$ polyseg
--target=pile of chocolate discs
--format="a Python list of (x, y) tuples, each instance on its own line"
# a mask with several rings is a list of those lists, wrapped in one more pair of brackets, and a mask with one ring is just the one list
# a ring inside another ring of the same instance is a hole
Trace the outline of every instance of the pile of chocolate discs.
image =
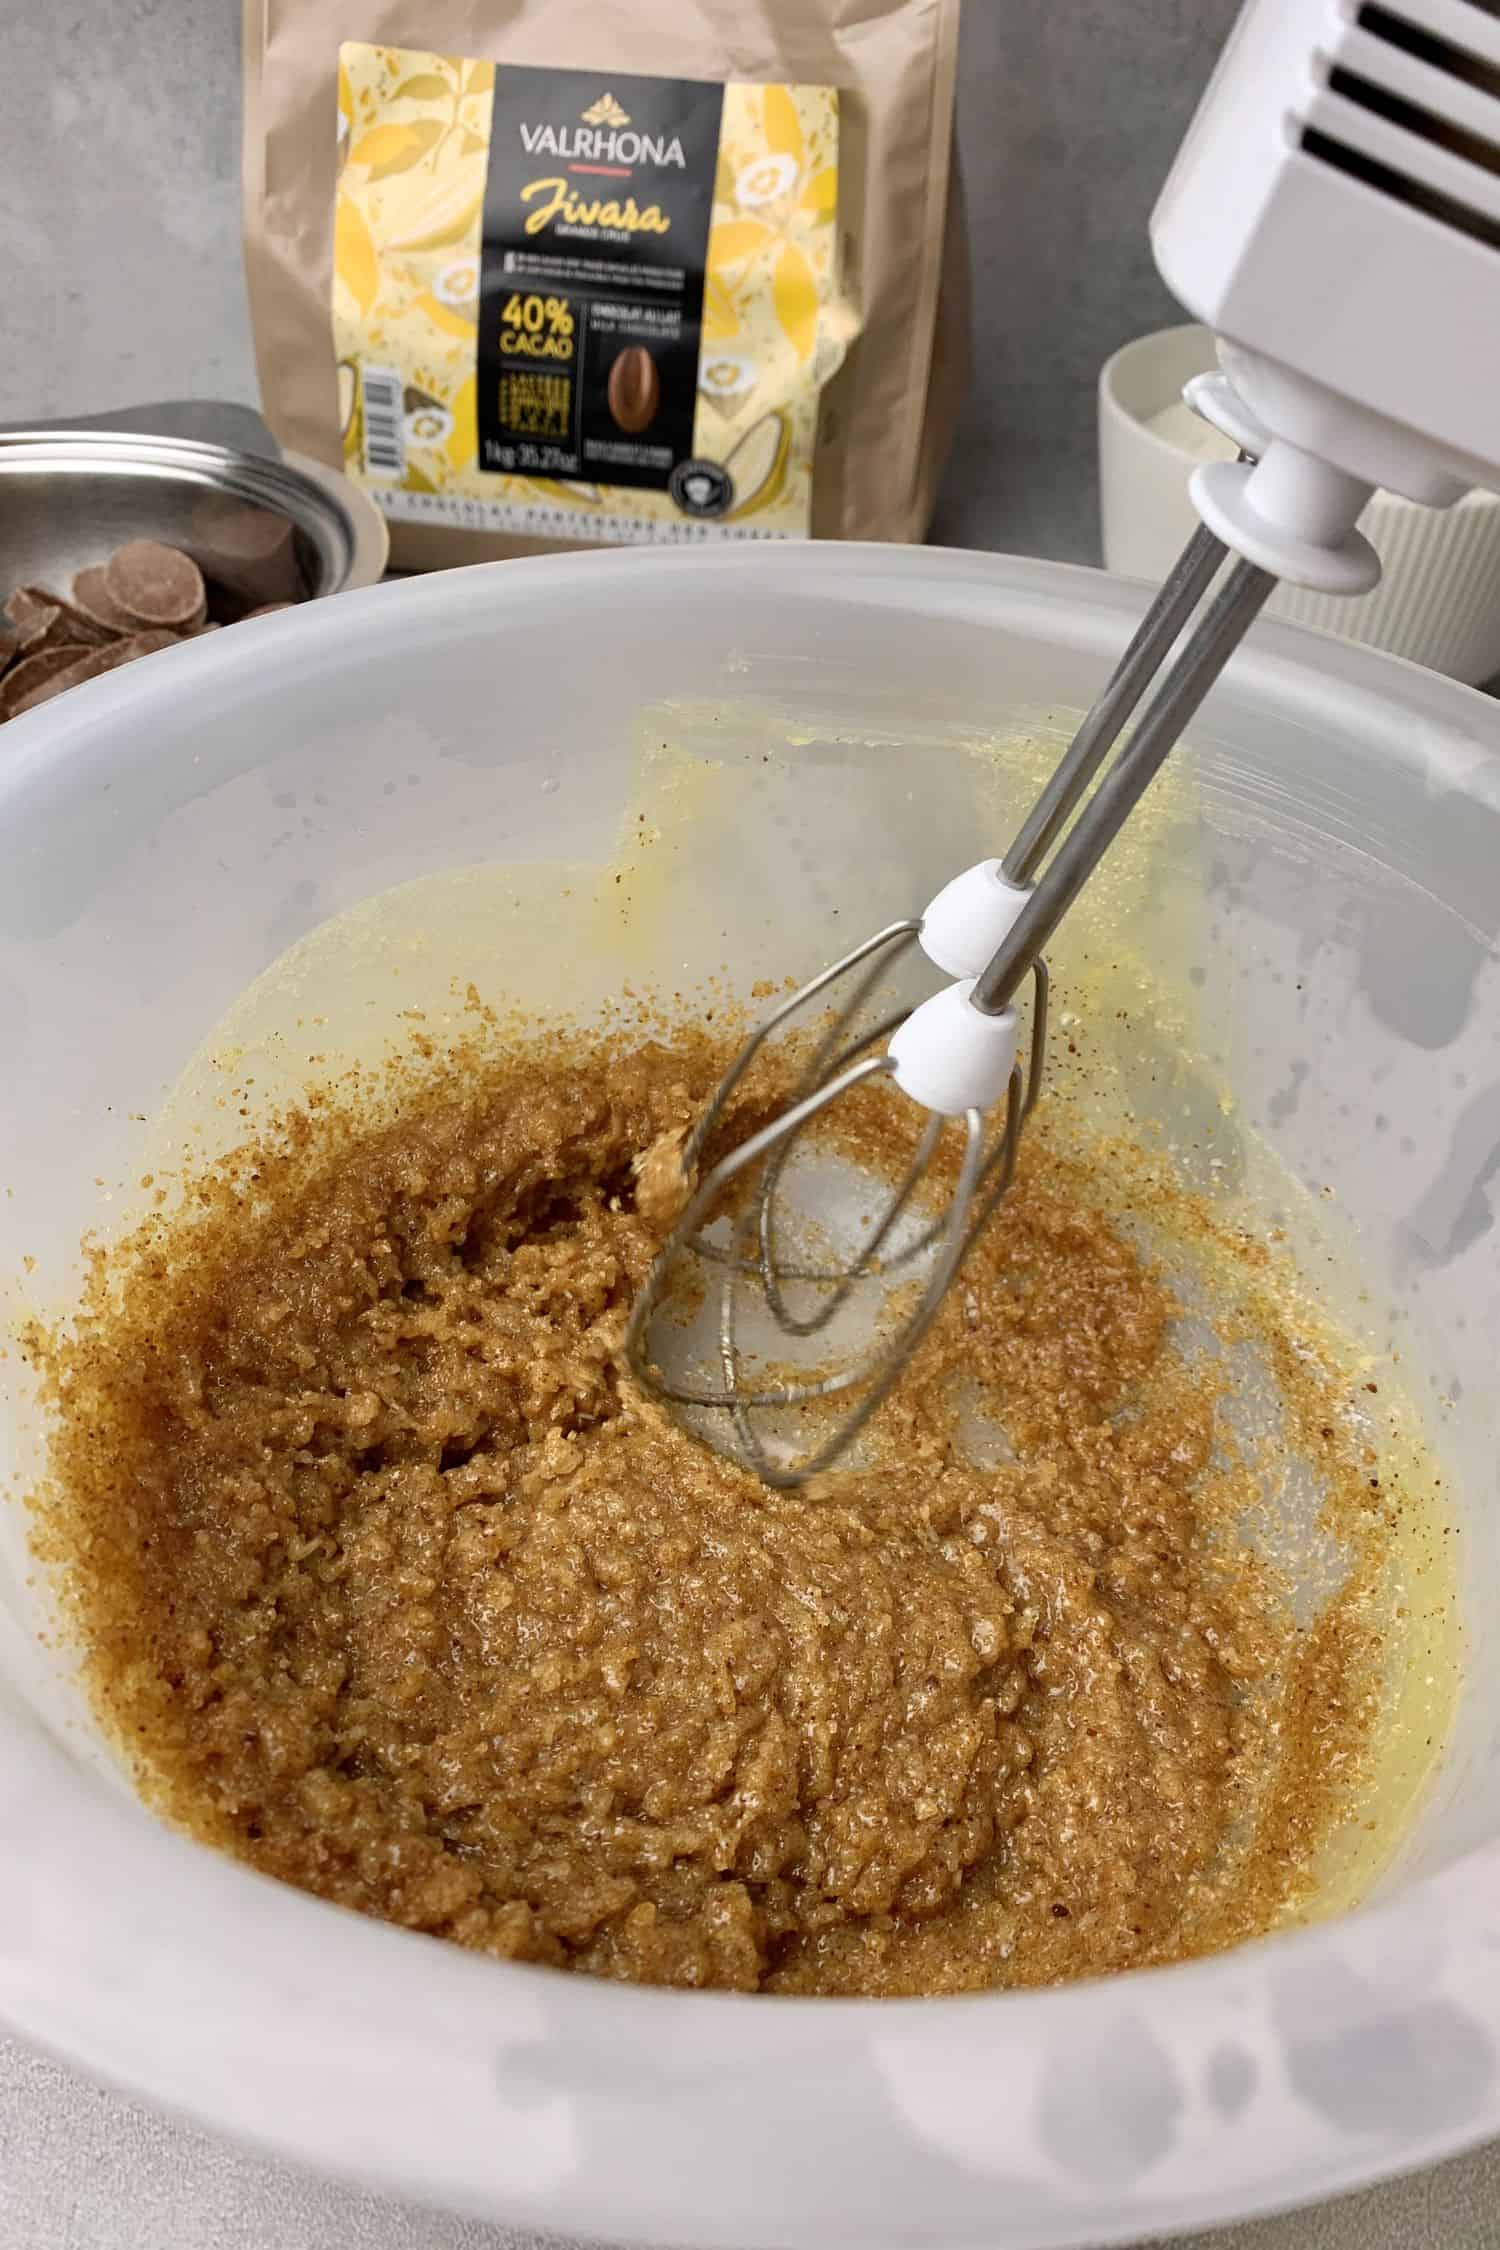
[(5, 600), (0, 621), (0, 723), (32, 709), (72, 687), (146, 655), (217, 629), (220, 624), (292, 606), (287, 600), (270, 600), (248, 608), (236, 589), (218, 587), (187, 552), (144, 537), (127, 542), (103, 561), (77, 571), (67, 596), (39, 583), (19, 586)]

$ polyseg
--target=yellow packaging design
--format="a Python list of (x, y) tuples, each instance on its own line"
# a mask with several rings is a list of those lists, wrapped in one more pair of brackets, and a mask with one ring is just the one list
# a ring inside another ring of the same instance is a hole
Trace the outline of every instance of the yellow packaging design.
[(839, 0), (762, 0), (747, 20), (738, 0), (553, 1), (517, 12), (510, 0), (245, 0), (245, 244), (251, 311), (267, 421), (285, 444), (343, 466), (389, 518), (394, 562), (408, 568), (584, 544), (798, 537), (915, 538), (924, 532), (967, 365), (966, 275), (951, 135), (958, 0), (886, 0), (874, 11)]
[(501, 68), (464, 58), (348, 43), (339, 56), (339, 175), (332, 308), (345, 466), (395, 519), (606, 542), (807, 535), (819, 399), (857, 326), (837, 273), (838, 102), (833, 88), (702, 84)]

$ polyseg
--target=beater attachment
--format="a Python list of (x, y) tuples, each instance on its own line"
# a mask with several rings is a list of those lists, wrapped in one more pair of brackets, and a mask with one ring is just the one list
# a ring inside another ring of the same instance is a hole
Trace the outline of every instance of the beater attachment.
[[(1267, 439), (1266, 480), (1252, 450), (1263, 435), (1221, 377), (1191, 387), (1190, 403), (1235, 438), (1241, 457), (1193, 480), (1202, 521), (1004, 857), (971, 867), (940, 890), (923, 915), (879, 930), (782, 1002), (739, 1050), (683, 1149), (686, 1201), (635, 1302), (624, 1357), (637, 1382), (772, 1485), (796, 1485), (836, 1463), (891, 1392), (1014, 1175), (1021, 1130), (1044, 1085), (1049, 985), (1044, 949), (1283, 574), (1356, 593), (1378, 578), (1378, 559), (1352, 526), (1368, 490)], [(723, 1153), (714, 1153), (748, 1100), (747, 1075), (778, 1034), (809, 1032), (812, 1041), (778, 1113)], [(877, 1086), (901, 1094), (914, 1145), (898, 1184), (877, 1191), (856, 1157), (870, 1094)], [(897, 972), (921, 957), (952, 981), (918, 1005), (891, 1004)], [(1017, 1002), (1030, 984), (1029, 1028), (1024, 1031)]]
[[(687, 1153), (712, 1163), (655, 1263), (630, 1319), (625, 1352), (636, 1377), (775, 1483), (793, 1483), (836, 1461), (890, 1390), (1013, 1173), (1018, 1136), (1046, 1068), (1046, 944), (1279, 579), (1350, 597), (1376, 584), (1381, 565), (1356, 523), (1376, 487), (1443, 508), (1476, 483), (1500, 491), (1500, 422), (1491, 372), (1500, 353), (1493, 177), (1480, 160), (1494, 141), (1495, 1), (1403, 0), (1400, 8), (1298, 8), (1283, 0), (1248, 0), (1151, 220), (1155, 261), (1174, 296), (1218, 334), (1222, 375), (1202, 379), (1191, 402), (1236, 441), (1241, 459), (1201, 464), (1189, 484), (1201, 525), (1003, 861), (972, 869), (913, 921), (882, 931), (787, 1001), (732, 1065)], [(884, 1085), (903, 1095), (917, 1136), (908, 1171), (879, 1211), (850, 1222), (823, 1157)], [(772, 1032), (840, 999), (782, 1113), (721, 1155), (747, 1071)], [(954, 982), (919, 1006), (866, 1020), (897, 964), (921, 952)], [(696, 1313), (683, 1324), (687, 1271), (718, 1305), (708, 1339)], [(1019, 1071), (1016, 996), (1033, 982), (1028, 1065)], [(862, 1328), (846, 1319), (867, 1296), (877, 1300)], [(1095, 784), (1142, 699), (1140, 720)], [(801, 1349), (803, 1368), (787, 1374), (776, 1358)]]

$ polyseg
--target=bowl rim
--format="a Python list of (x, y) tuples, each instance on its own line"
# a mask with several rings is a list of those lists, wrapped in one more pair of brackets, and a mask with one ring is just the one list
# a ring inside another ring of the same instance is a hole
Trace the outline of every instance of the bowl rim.
[[(29, 1715), (0, 1719), (0, 2013), (22, 2036), (136, 2095), (326, 2173), (511, 2224), (684, 2245), (974, 2246), (1004, 2240), (1036, 2250), (1118, 2242), (1313, 2201), (1446, 2156), (1500, 2130), (1500, 1845), (1487, 1845), (1351, 1915), (1186, 1964), (1051, 1990), (904, 2001), (789, 1999), (644, 1990), (484, 1959), (301, 1895), (174, 1833), (99, 1779)], [(319, 670), (355, 660), (376, 601), (385, 633), (434, 610), (473, 631), (516, 626), (570, 583), (581, 601), (608, 597), (623, 571), (645, 576), (658, 603), (717, 574), (730, 605), (758, 579), (817, 601), (928, 602), (950, 617), (1024, 619), (1065, 600), (1087, 613), (1088, 646), (1115, 651), (1146, 607), (1147, 588), (1079, 567), (944, 550), (761, 543), (710, 550), (576, 553), (470, 568), (362, 591), (311, 621), (306, 605), (173, 650), (12, 721), (0, 778), (1, 819), (44, 767), (57, 780), (106, 735), (151, 737), (151, 719), (200, 678), (225, 696), (316, 629)], [(1500, 708), (1475, 691), (1357, 645), (1265, 622), (1235, 662), (1251, 676), (1402, 702), (1500, 749)], [(1338, 2075), (1371, 2038), (1434, 2064), (1445, 2039), (1488, 2060), (1467, 2097), (1448, 2108), (1413, 2102), (1370, 2130), (1340, 2112)], [(1108, 2143), (1060, 2155), (1078, 2121), (1125, 2105), (1157, 2146), (1149, 2162), (1124, 2170)], [(1279, 2013), (1277, 1995), (1305, 1987), (1326, 1996), (1313, 2058)], [(1240, 2130), (1233, 2085), (1266, 2089), (1276, 2129)], [(891, 2182), (912, 2179), (922, 2218)]]
[[(1163, 349), (1177, 342), (1186, 351), (1188, 338), (1202, 338), (1205, 350), (1192, 354), (1205, 360), (1196, 373), (1210, 373), (1217, 365), (1212, 330), (1196, 320), (1176, 323), (1139, 335), (1118, 346), (1100, 365), (1096, 386), (1099, 418), (1127, 429), (1177, 464), (1194, 459), (1152, 426), (1148, 418), (1128, 405), (1119, 393), (1120, 373), (1138, 358), (1149, 358), (1149, 346)], [(1180, 388), (1163, 400), (1157, 410), (1181, 400)]]
[[(380, 510), (353, 482), (316, 461), (284, 452), (278, 458), (207, 440), (108, 427), (18, 426), (0, 430), (0, 481), (8, 474), (43, 474), (59, 478), (100, 472), (155, 473), (212, 491), (222, 491), (274, 512), (292, 522), (314, 546), (331, 581), (314, 599), (373, 583), (384, 567), (389, 543)], [(380, 527), (384, 545), (370, 527), (371, 516)]]

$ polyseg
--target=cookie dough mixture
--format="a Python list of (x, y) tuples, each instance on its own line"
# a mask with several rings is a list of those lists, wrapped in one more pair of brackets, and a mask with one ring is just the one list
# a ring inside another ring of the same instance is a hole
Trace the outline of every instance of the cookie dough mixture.
[[(191, 1831), (324, 1898), (493, 1954), (656, 1984), (887, 1995), (1042, 1982), (1172, 1959), (1255, 1934), (1296, 1904), (1374, 1720), (1376, 1539), (1367, 1513), (1347, 1591), (1311, 1629), (1293, 1626), (1284, 1590), (1233, 1534), (1245, 1476), (1215, 1439), (1215, 1375), (1178, 1357), (1168, 1290), (1096, 1204), (1088, 1173), (1039, 1144), (882, 1424), (879, 1465), (780, 1494), (710, 1452), (629, 1387), (616, 1358), (627, 1309), (655, 1249), (670, 1198), (636, 1193), (641, 1155), (674, 1152), (720, 1061), (704, 1047), (626, 1042), (605, 1055), (550, 1049), (431, 1070), (379, 1119), (318, 1110), (200, 1183), (189, 1206), (99, 1258), (87, 1304), (64, 1338), (33, 1341), (58, 1407), (54, 1486), (39, 1507), (45, 1547), (61, 1562), (98, 1706), (152, 1802)], [(1305, 1372), (1307, 1427), (1336, 1508), (1366, 1477), (1315, 1372)], [(979, 1470), (956, 1440), (959, 1376), (1001, 1419), (1014, 1458)]]

